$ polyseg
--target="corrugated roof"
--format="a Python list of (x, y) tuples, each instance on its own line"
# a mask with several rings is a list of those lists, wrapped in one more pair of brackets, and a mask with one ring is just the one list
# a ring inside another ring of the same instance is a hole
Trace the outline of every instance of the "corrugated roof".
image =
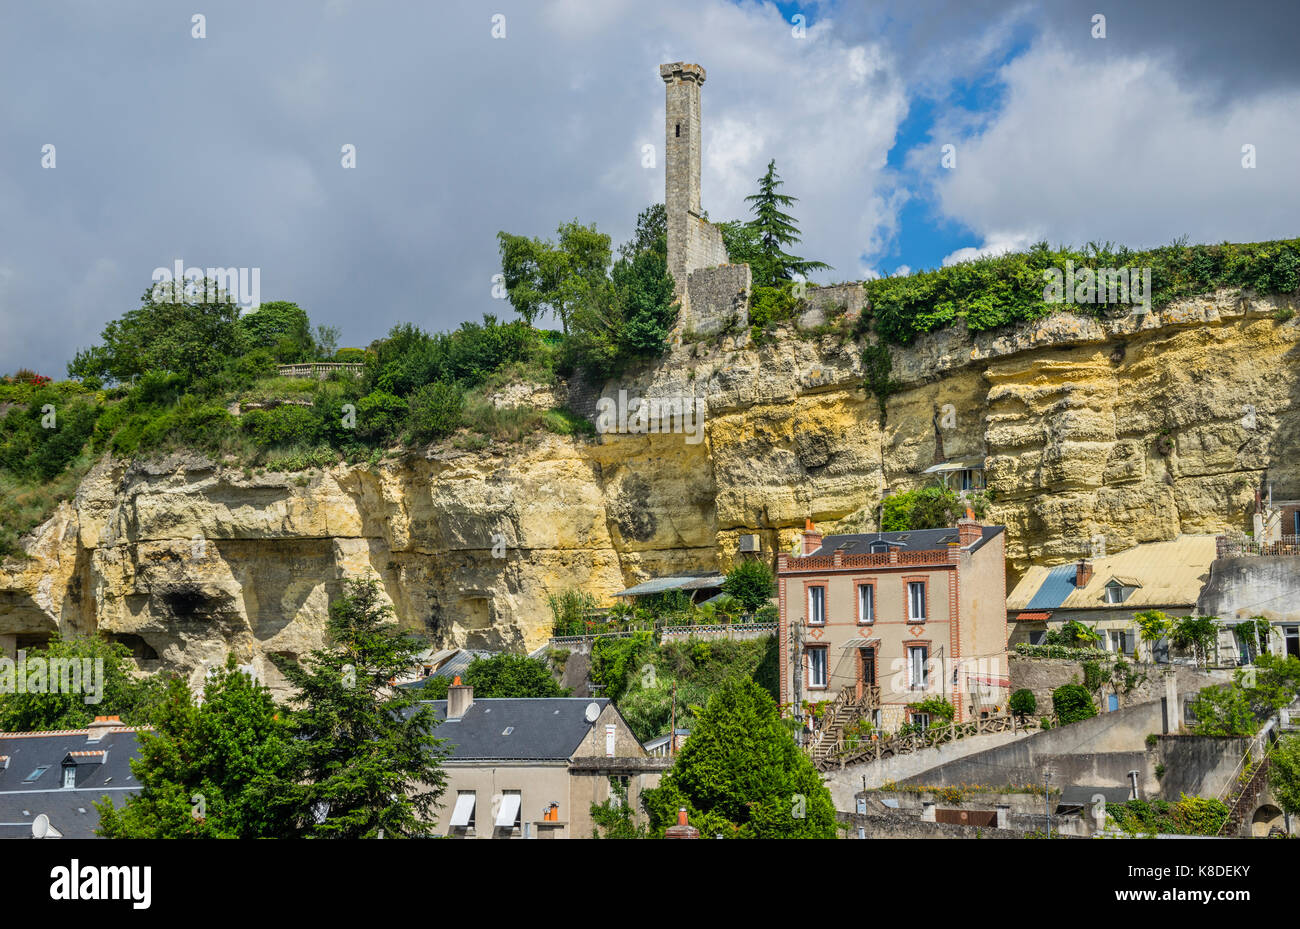
[(703, 575), (679, 575), (652, 579), (614, 594), (616, 597), (639, 596), (661, 593), (671, 590), (694, 590), (720, 587), (725, 579), (723, 575), (713, 572)]
[(431, 677), (444, 677), (453, 678), (457, 675), (463, 675), (472, 661), (476, 659), (487, 659), (499, 654), (500, 652), (485, 650), (461, 649), (442, 663), (437, 669), (432, 672)]
[[(1075, 564), (1060, 565), (1050, 568), (1039, 566), (1031, 567), (1007, 599), (1008, 610), (1041, 609), (1145, 609), (1149, 607), (1179, 607), (1194, 609), (1216, 555), (1215, 536), (1181, 535), (1174, 540), (1141, 544), (1121, 552), (1091, 559), (1092, 577), (1082, 589), (1073, 585)], [(1126, 586), (1141, 585), (1121, 604), (1105, 604), (1103, 592), (1107, 584), (1119, 577)]]

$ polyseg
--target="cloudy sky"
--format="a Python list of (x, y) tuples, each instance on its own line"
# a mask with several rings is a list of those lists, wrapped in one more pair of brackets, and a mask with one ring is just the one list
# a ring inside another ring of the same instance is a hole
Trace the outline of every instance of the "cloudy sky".
[[(401, 320), (438, 330), (511, 308), (491, 296), (499, 230), (543, 236), (575, 216), (623, 241), (640, 209), (663, 198), (663, 89), (656, 66), (681, 59), (705, 66), (703, 204), (714, 220), (747, 216), (744, 200), (771, 157), (795, 197), (806, 255), (834, 265), (820, 280), (846, 280), (906, 272), (1035, 242), (1161, 245), (1186, 234), (1193, 241), (1251, 241), (1300, 235), (1300, 57), (1294, 54), (1300, 6), (1292, 2), (1219, 4), (1197, 0), (1114, 4), (1060, 0), (1042, 5), (989, 0), (781, 3), (722, 0), (504, 0), (448, 2), (197, 0), (184, 8), (166, 0), (60, 0), (0, 6), (0, 356), (0, 372), (25, 366), (60, 377), (74, 350), (95, 342), (104, 324), (137, 304), (159, 266), (260, 268), (261, 299), (295, 299), (320, 323), (338, 325), (345, 345), (364, 345)], [(1242, 146), (1254, 145), (1255, 168), (1242, 168)], [(342, 167), (344, 145), (355, 146), (355, 169)]]

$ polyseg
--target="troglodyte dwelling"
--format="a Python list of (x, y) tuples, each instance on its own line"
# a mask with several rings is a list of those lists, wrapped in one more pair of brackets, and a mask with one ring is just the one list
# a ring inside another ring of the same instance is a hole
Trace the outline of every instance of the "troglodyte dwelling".
[(433, 834), (455, 838), (592, 838), (591, 806), (612, 798), (611, 781), (621, 781), (633, 810), (639, 810), (641, 791), (656, 786), (672, 759), (649, 757), (609, 698), (474, 698), (472, 686), (461, 685), (457, 677), (445, 701), (432, 701), (440, 722), (434, 734), (445, 741), (450, 754), (442, 761), (447, 783)]
[(943, 697), (955, 707), (957, 722), (1006, 710), (1005, 527), (981, 525), (967, 514), (954, 528), (821, 536), (809, 520), (802, 538), (802, 556), (777, 555), (781, 702), (803, 719), (806, 705), (833, 700), (848, 688), (853, 691), (864, 716), (878, 729), (889, 734), (908, 722), (929, 723), (909, 707), (928, 698)]

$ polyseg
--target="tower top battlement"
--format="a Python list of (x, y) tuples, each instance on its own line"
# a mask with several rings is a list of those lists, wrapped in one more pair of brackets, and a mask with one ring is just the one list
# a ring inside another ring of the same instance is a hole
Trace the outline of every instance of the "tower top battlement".
[(697, 64), (682, 62), (660, 64), (659, 70), (661, 77), (665, 83), (675, 83), (685, 81), (692, 81), (697, 84), (703, 84), (706, 79), (706, 73), (704, 68)]

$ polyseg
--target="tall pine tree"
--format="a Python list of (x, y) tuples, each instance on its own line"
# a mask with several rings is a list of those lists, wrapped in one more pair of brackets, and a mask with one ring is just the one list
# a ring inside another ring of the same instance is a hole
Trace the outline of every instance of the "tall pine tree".
[(423, 702), (419, 688), (395, 688), (391, 682), (415, 668), (421, 643), (403, 633), (392, 620), (390, 608), (381, 601), (379, 586), (375, 580), (351, 581), (345, 596), (332, 603), (327, 627), (330, 644), (313, 652), (303, 667), (286, 663), (281, 669), (297, 691), (288, 724), (294, 738), (291, 775), (282, 786), (297, 813), (293, 833), (303, 837), (378, 838), (416, 837), (429, 833), (432, 814), (445, 788), (445, 775), (441, 767), (442, 741), (432, 736), (437, 723), (432, 706)]
[(758, 180), (759, 188), (757, 193), (746, 198), (755, 217), (747, 224), (756, 241), (753, 246), (754, 254), (747, 256), (752, 266), (754, 285), (759, 286), (776, 286), (782, 282), (792, 280), (796, 274), (806, 277), (811, 271), (831, 269), (823, 262), (804, 259), (785, 252), (784, 247), (800, 242), (800, 235), (794, 217), (782, 210), (797, 202), (797, 198), (778, 192), (783, 183), (775, 171), (775, 161), (771, 160), (763, 177)]

